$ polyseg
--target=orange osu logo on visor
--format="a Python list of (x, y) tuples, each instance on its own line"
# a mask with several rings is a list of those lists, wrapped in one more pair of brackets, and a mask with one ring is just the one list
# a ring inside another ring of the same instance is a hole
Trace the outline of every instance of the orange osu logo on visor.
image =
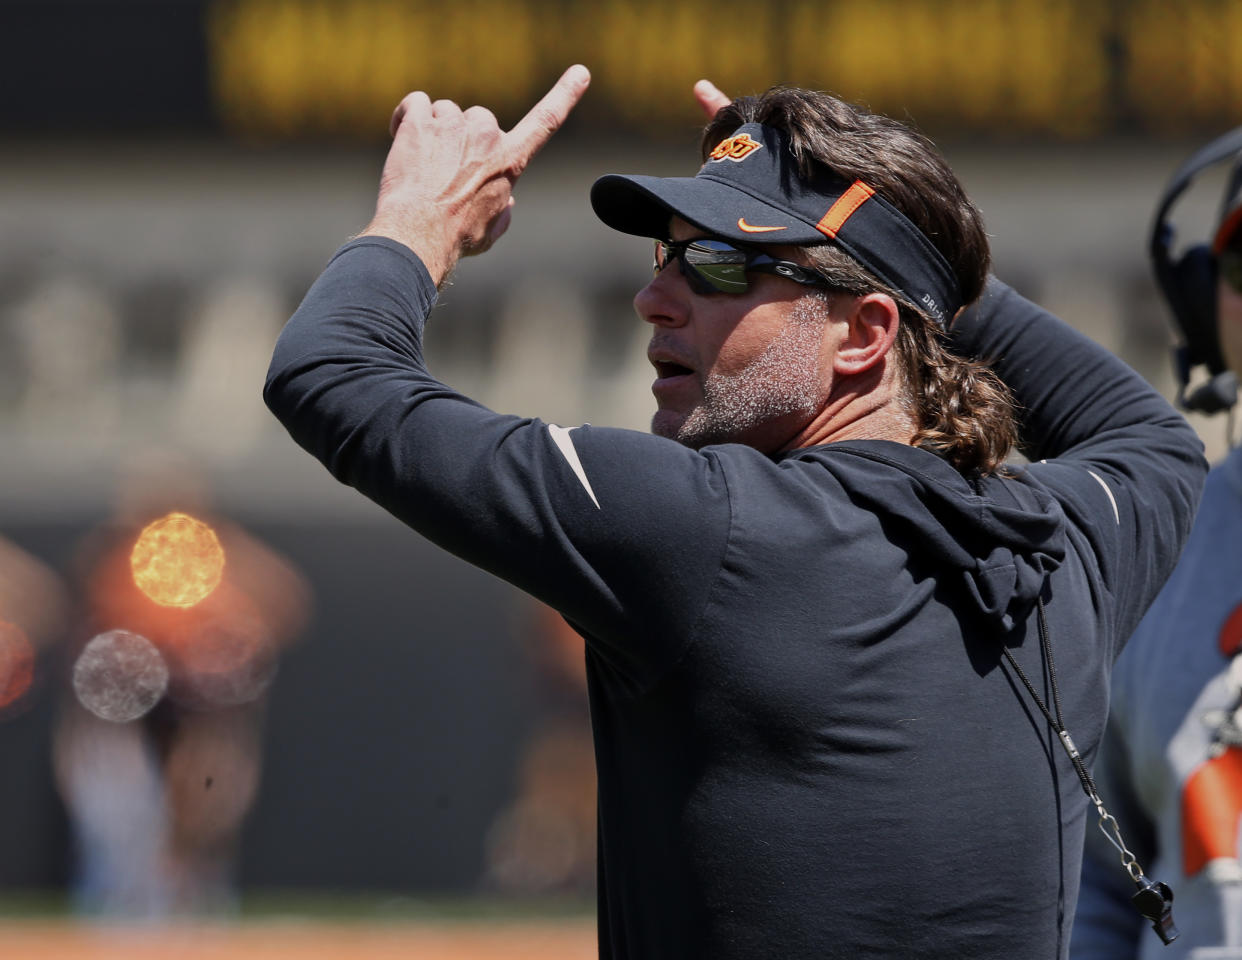
[(747, 134), (743, 133), (729, 138), (718, 144), (709, 155), (709, 161), (718, 161), (727, 159), (735, 162), (739, 162), (758, 149), (762, 148), (763, 144), (755, 140)]

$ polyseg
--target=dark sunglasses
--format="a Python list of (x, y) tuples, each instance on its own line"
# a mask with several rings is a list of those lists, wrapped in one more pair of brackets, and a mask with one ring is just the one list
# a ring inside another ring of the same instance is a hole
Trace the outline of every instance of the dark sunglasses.
[(718, 293), (741, 294), (750, 289), (746, 273), (768, 273), (782, 276), (804, 285), (828, 286), (827, 280), (815, 271), (792, 262), (775, 259), (754, 249), (740, 248), (724, 240), (704, 238), (682, 241), (655, 241), (654, 273), (658, 274), (673, 261), (678, 260), (681, 272), (693, 292), (702, 295)]

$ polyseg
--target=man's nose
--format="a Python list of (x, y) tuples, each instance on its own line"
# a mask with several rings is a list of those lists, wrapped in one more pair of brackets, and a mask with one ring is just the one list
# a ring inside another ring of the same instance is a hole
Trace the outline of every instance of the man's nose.
[(689, 288), (677, 264), (670, 264), (654, 275), (645, 287), (638, 292), (633, 300), (635, 310), (642, 319), (659, 326), (676, 327), (684, 325), (688, 315)]

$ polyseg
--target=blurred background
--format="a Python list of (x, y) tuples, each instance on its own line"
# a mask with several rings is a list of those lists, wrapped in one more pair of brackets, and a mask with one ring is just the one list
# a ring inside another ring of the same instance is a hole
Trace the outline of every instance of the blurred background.
[[(490, 107), (511, 126), (570, 62), (587, 63), (595, 78), (586, 100), (519, 183), (513, 228), (492, 253), (461, 265), (429, 325), (428, 355), (438, 377), (492, 406), (570, 425), (586, 421), (645, 429), (652, 409), (643, 333), (629, 302), (650, 271), (648, 242), (610, 233), (591, 217), (586, 191), (603, 172), (694, 173), (700, 120), (689, 89), (703, 75), (735, 95), (784, 81), (828, 90), (915, 124), (939, 143), (986, 215), (998, 274), (1119, 354), (1171, 397), (1170, 329), (1145, 252), (1151, 214), (1168, 175), (1199, 144), (1242, 121), (1242, 3), (1232, 0), (725, 0), (680, 4), (647, 0), (5, 0), (0, 3), (0, 902), (54, 902), (83, 915), (111, 917), (232, 916), (266, 896), (361, 895), (383, 908), (444, 897), (589, 905), (594, 883), (594, 788), (579, 646), (546, 610), (432, 547), (344, 487), (295, 447), (260, 403), (262, 377), (278, 330), (332, 252), (370, 219), (391, 109), (409, 88)], [(1177, 211), (1181, 237), (1203, 241), (1214, 221), (1224, 170), (1203, 177)], [(1195, 420), (1213, 456), (1225, 449), (1222, 421)]]

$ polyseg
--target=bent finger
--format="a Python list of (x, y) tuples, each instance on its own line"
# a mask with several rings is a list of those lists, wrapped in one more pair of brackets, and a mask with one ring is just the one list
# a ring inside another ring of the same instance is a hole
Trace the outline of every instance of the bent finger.
[(506, 136), (506, 150), (514, 177), (521, 172), (529, 161), (559, 128), (585, 92), (590, 82), (590, 73), (583, 65), (574, 65), (567, 69), (549, 91)]
[(464, 117), (468, 123), (475, 126), (488, 127), (498, 127), (498, 123), (495, 116), (491, 110), (478, 104), (470, 107), (463, 112)]
[(494, 114), (486, 108), (479, 106), (472, 106), (463, 112), (462, 118), (468, 131), (481, 143), (491, 147), (499, 144), (504, 136)]
[(424, 91), (415, 91), (406, 95), (395, 109), (390, 120), (389, 132), (391, 136), (395, 136), (397, 130), (404, 118), (409, 115), (417, 119), (431, 116), (431, 102), (429, 97)]
[(434, 102), (431, 106), (432, 116), (439, 119), (461, 116), (463, 112), (458, 104), (451, 100), (445, 99), (441, 99)]
[(708, 119), (714, 118), (717, 112), (731, 103), (731, 99), (721, 91), (710, 81), (706, 79), (702, 79), (695, 83), (693, 90), (695, 98)]

